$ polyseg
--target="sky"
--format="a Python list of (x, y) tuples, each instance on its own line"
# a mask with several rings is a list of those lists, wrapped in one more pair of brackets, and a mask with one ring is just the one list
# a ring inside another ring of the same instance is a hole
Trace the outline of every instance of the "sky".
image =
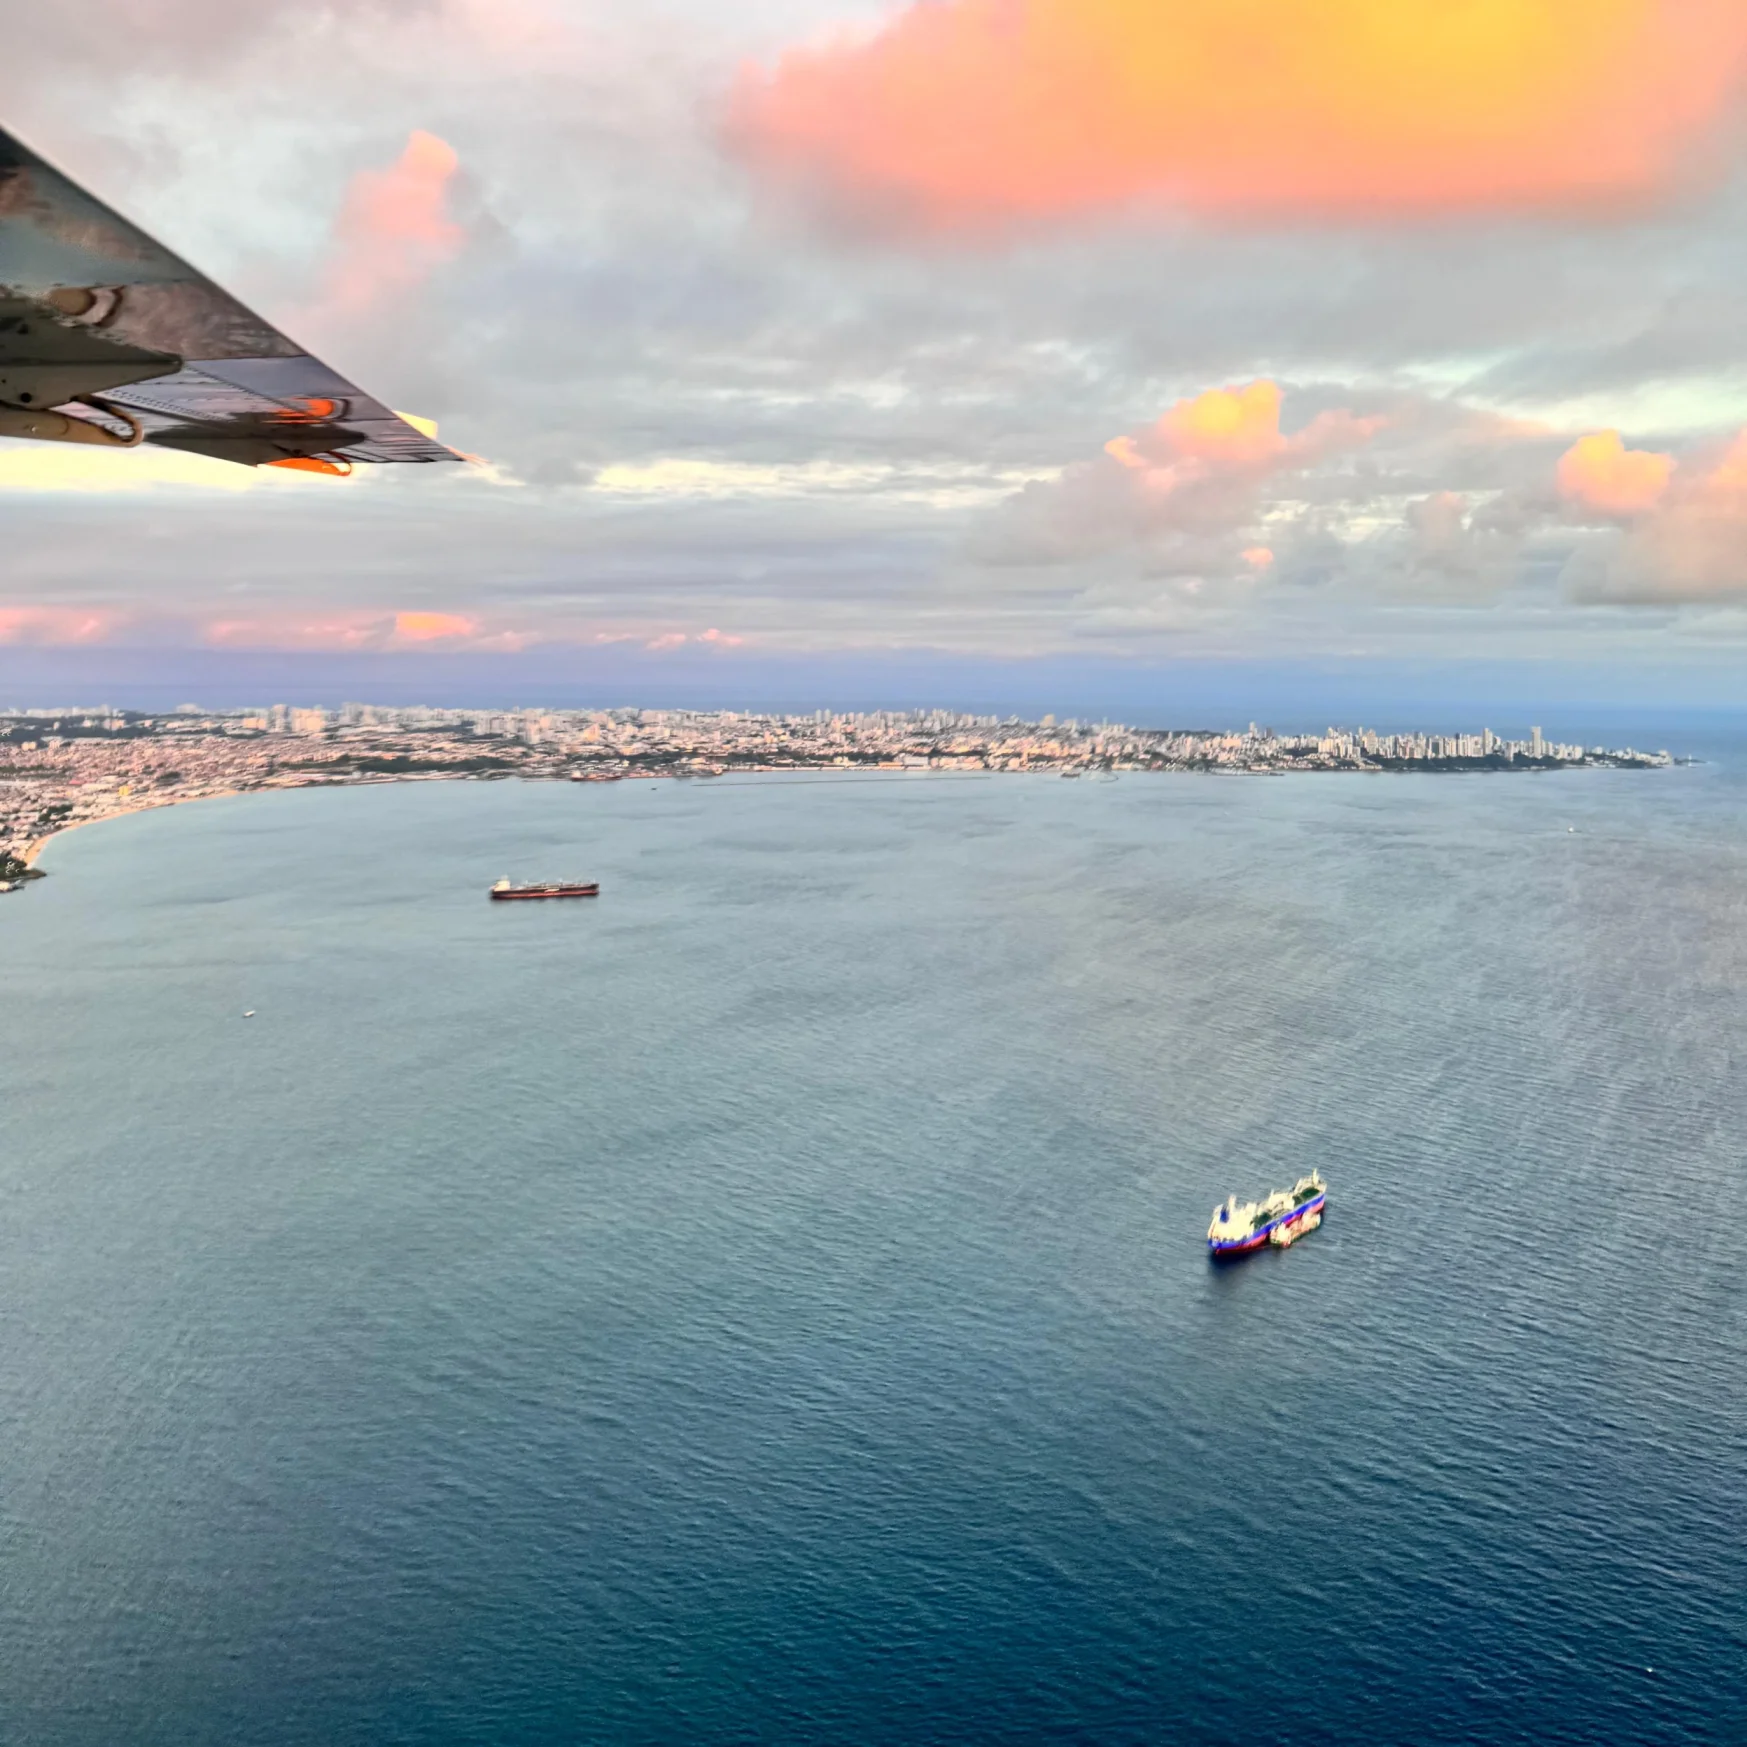
[(468, 466), (364, 469), (345, 482), (146, 451), (119, 454), (0, 441), (0, 704), (31, 691), (199, 686), (213, 701), (257, 687), (686, 701), (997, 701), (1170, 695), (1223, 705), (1362, 694), (1729, 704), (1747, 652), (1747, 9), (1733, 0), (745, 0), (61, 0), (0, 0), (0, 122), (382, 400), (434, 421)]

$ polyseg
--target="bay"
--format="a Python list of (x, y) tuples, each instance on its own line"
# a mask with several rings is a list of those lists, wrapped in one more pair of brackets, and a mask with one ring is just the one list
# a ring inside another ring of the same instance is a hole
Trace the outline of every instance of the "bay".
[[(0, 1312), (0, 1739), (33, 1747), (618, 1742), (1697, 1742), (1747, 1737), (1747, 1305), (1738, 1226), (1747, 1197), (1747, 785), (1737, 742), (1696, 768), (1500, 777), (787, 778), (625, 785), (429, 784), (239, 797), (121, 819), (55, 841), (40, 886), (0, 902)], [(1316, 1166), (1333, 1189), (1326, 1227), (1292, 1250), (1212, 1270), (1202, 1238), (1214, 1202), (1279, 1186)], [(488, 905), (499, 876), (600, 878), (598, 903)]]

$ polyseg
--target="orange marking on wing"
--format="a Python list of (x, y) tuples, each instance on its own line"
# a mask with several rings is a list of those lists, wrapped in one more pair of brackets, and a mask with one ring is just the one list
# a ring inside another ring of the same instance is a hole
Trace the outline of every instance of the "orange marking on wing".
[(290, 457), (265, 464), (272, 467), (290, 470), (305, 471), (333, 477), (349, 477), (354, 471), (353, 464), (348, 460), (310, 456), (306, 457)]

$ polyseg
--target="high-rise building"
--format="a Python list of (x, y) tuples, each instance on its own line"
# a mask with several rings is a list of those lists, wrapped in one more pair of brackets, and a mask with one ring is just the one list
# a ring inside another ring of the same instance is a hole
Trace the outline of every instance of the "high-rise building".
[(1538, 726), (1532, 726), (1530, 731), (1531, 735), (1531, 753), (1537, 759), (1543, 757), (1545, 751), (1542, 728)]

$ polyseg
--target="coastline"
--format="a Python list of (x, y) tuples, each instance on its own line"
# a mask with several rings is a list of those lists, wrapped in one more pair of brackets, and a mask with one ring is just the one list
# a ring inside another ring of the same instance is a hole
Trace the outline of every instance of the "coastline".
[(229, 798), (246, 791), (232, 789), (194, 796), (171, 798), (121, 808), (93, 817), (71, 821), (27, 844), (20, 859), (26, 868), (34, 869), (40, 856), (53, 841), (77, 830), (135, 814), (197, 803), (202, 801)]
[[(41, 855), (52, 842), (75, 831), (144, 812), (162, 810), (248, 794), (321, 788), (381, 786), (417, 782), (477, 780), (472, 772), (435, 770), (393, 774), (374, 774), (364, 779), (345, 782), (317, 782), (240, 787), (187, 796), (172, 796), (123, 807), (95, 816), (71, 821), (27, 843), (18, 859), (28, 869), (35, 869)], [(671, 780), (677, 774), (669, 769), (628, 773), (628, 780)], [(805, 771), (781, 767), (755, 768), (733, 774), (774, 775), (801, 774)], [(547, 781), (575, 780), (564, 775), (519, 774), (518, 780)], [(940, 772), (913, 772), (904, 778), (913, 781), (918, 776), (957, 774)], [(831, 773), (842, 778), (842, 772)]]
[[(283, 789), (373, 786), (414, 782), (482, 780), (477, 770), (439, 767), (430, 769), (376, 772), (339, 779), (252, 783), (190, 795), (165, 795), (65, 823), (27, 843), (16, 859), (37, 878), (45, 877), (36, 864), (51, 843), (72, 831), (134, 814)], [(657, 781), (709, 776), (724, 777), (817, 775), (825, 780), (904, 780), (1050, 774), (1097, 777), (1098, 772), (1060, 764), (902, 769), (884, 762), (847, 770), (835, 764), (750, 764), (702, 771), (663, 767), (622, 770), (604, 780)], [(1149, 767), (1118, 766), (1108, 774), (1183, 774), (1240, 776), (1465, 774), (1514, 773), (1512, 764), (1490, 760), (1390, 760), (1361, 766), (1227, 764), (1210, 760)], [(1645, 768), (1680, 762), (1666, 755), (1605, 754), (1591, 768)], [(524, 781), (599, 781), (600, 776), (580, 776), (570, 769), (491, 772), (491, 781), (511, 776)], [(1520, 766), (1524, 773), (1584, 767), (1573, 762)]]
[(1521, 742), (1496, 735), (1377, 734), (1369, 730), (1279, 735), (1252, 723), (1245, 732), (967, 716), (943, 711), (800, 716), (684, 711), (464, 711), (348, 705), (336, 714), (322, 709), (201, 714), (189, 705), (160, 718), (133, 711), (0, 712), (0, 839), (13, 880), (38, 877), (49, 844), (64, 831), (126, 814), (270, 789), (444, 780), (565, 780), (591, 782), (799, 776), (828, 780), (1026, 774), (1107, 780), (1122, 774), (1430, 774), (1667, 767), (1673, 755), (1551, 741), (1537, 727)]

